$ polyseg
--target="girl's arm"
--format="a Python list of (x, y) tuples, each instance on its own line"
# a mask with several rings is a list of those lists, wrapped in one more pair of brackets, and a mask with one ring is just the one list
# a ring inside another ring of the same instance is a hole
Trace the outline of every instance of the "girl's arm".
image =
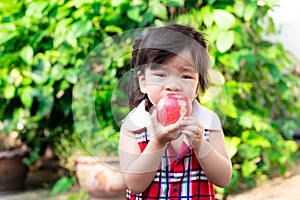
[(148, 144), (144, 151), (141, 153), (140, 149), (138, 145), (134, 134), (121, 128), (121, 131), (119, 145), (119, 151), (120, 165), (125, 183), (128, 188), (133, 192), (137, 194), (143, 192), (149, 185), (152, 181), (155, 175), (160, 163), (165, 150), (165, 146), (160, 144), (155, 139), (151, 139)]
[(231, 179), (232, 173), (232, 165), (226, 149), (223, 131), (221, 130), (210, 131), (209, 141), (205, 140), (203, 136), (204, 130), (203, 126), (196, 118), (190, 117), (185, 117), (182, 121), (182, 126), (181, 130), (187, 137), (190, 145), (193, 149), (200, 164), (208, 179), (216, 185), (220, 187), (224, 187), (228, 185)]
[(210, 180), (216, 185), (220, 187), (226, 187), (229, 183), (231, 179), (232, 173), (232, 164), (226, 149), (224, 137), (222, 130), (218, 131), (214, 131), (210, 132), (209, 142), (205, 139), (200, 149), (196, 152), (195, 152), (198, 159), (202, 168), (209, 180)]
[[(121, 131), (119, 145), (119, 151), (120, 165), (123, 175), (124, 180), (127, 187), (133, 192), (137, 194), (145, 191), (152, 181), (156, 173), (160, 166), (161, 161), (165, 151), (167, 143), (173, 139), (177, 134), (180, 127), (180, 122), (170, 125), (166, 127), (161, 127), (157, 122), (155, 117), (152, 121), (154, 136), (150, 140), (143, 152), (142, 153), (140, 149), (134, 134), (131, 131), (125, 130), (124, 126), (121, 127)], [(157, 115), (152, 114), (152, 118)]]

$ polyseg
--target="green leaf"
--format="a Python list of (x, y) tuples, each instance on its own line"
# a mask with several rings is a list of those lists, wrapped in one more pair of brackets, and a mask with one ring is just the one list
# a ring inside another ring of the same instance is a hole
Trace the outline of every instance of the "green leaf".
[(258, 122), (260, 119), (259, 117), (255, 115), (250, 112), (245, 112), (241, 113), (239, 120), (239, 124), (243, 127), (246, 128), (250, 128), (254, 127), (254, 123)]
[(34, 163), (40, 158), (39, 154), (38, 150), (39, 151), (37, 148), (35, 149), (34, 150), (30, 152), (30, 157), (27, 157), (23, 158), (22, 162), (28, 166), (32, 165)]
[(54, 104), (54, 98), (52, 94), (53, 92), (53, 88), (49, 86), (44, 86), (44, 88), (42, 88), (42, 94), (40, 94), (38, 98), (39, 102), (38, 112), (37, 113), (40, 118), (41, 118), (50, 113)]
[(128, 17), (129, 18), (134, 21), (140, 23), (141, 23), (143, 19), (141, 15), (140, 14), (141, 8), (137, 6), (132, 6), (134, 7), (130, 7), (127, 11), (126, 13)]
[(246, 6), (244, 10), (244, 19), (247, 21), (251, 20), (251, 19), (254, 15), (257, 9), (257, 7), (256, 2), (253, 2), (249, 4), (246, 4)]
[(261, 116), (253, 113), (253, 112), (244, 111), (244, 112), (240, 114), (239, 123), (242, 127), (250, 129), (253, 128), (257, 131), (262, 131), (271, 129), (270, 128), (270, 126), (268, 120), (263, 120)]
[(122, 2), (123, 4), (125, 0), (112, 0), (111, 3), (112, 6), (115, 7), (121, 6)]
[(65, 79), (70, 83), (75, 84), (78, 80), (77, 71), (73, 69), (69, 69), (65, 71)]
[(1, 0), (0, 7), (2, 17), (3, 16), (13, 16), (13, 14), (18, 13), (19, 13), (22, 8), (22, 3), (21, 3), (17, 1), (13, 1)]
[(172, 7), (180, 7), (184, 6), (184, 0), (166, 0), (165, 4), (167, 5), (165, 6)]
[(54, 47), (55, 48), (56, 48), (64, 42), (67, 38), (66, 33), (69, 33), (70, 31), (69, 29), (68, 31), (68, 26), (72, 21), (72, 19), (70, 18), (66, 18), (68, 19), (64, 19), (58, 22), (55, 28), (55, 30), (54, 35), (55, 35), (53, 43)]
[(42, 71), (36, 70), (31, 73), (31, 77), (34, 82), (39, 85), (41, 85), (47, 82), (48, 78), (49, 78), (47, 73), (46, 73)]
[(4, 97), (7, 99), (12, 99), (15, 95), (16, 88), (12, 85), (8, 85), (8, 83), (4, 88)]
[(107, 32), (115, 33), (119, 34), (123, 32), (123, 31), (120, 27), (113, 25), (109, 25), (107, 26), (103, 29)]
[(13, 68), (10, 73), (9, 78), (11, 80), (13, 80), (13, 83), (15, 87), (19, 87), (21, 83), (22, 83), (24, 78), (20, 72), (19, 69), (15, 68)]
[(225, 140), (228, 153), (231, 159), (236, 153), (237, 153), (239, 144), (241, 143), (241, 139), (237, 137), (225, 137)]
[(15, 37), (19, 36), (19, 33), (18, 32), (8, 33), (1, 33), (0, 31), (0, 36), (1, 40), (0, 41), (0, 45), (4, 44)]
[(153, 15), (161, 19), (166, 20), (167, 20), (168, 16), (168, 14), (166, 6), (159, 2), (160, 1), (155, 0), (151, 0), (149, 3), (149, 7), (152, 11)]
[(299, 146), (298, 145), (295, 141), (289, 140), (290, 141), (286, 141), (285, 144), (286, 149), (293, 153), (294, 153), (298, 150)]
[(245, 5), (246, 4), (242, 1), (236, 1), (234, 5), (233, 6), (234, 13), (239, 17), (243, 17)]
[(247, 131), (243, 131), (242, 134), (241, 138), (244, 143), (248, 144), (253, 147), (258, 147), (269, 148), (271, 147), (271, 143), (265, 138), (257, 133), (253, 131), (245, 130)]
[(245, 59), (246, 63), (246, 65), (247, 69), (251, 71), (254, 70), (254, 69), (256, 65), (256, 58), (255, 56), (251, 54), (248, 54), (243, 56), (239, 59)]
[(208, 0), (208, 4), (213, 5), (214, 4), (216, 0)]
[(238, 150), (240, 156), (244, 159), (249, 160), (257, 158), (259, 158), (262, 151), (262, 148), (258, 147), (254, 147), (244, 143), (243, 143), (239, 145)]
[(72, 32), (68, 32), (66, 35), (66, 41), (74, 48), (78, 47), (77, 46), (77, 40), (75, 34)]
[(74, 182), (72, 178), (70, 178), (63, 176), (65, 177), (61, 177), (54, 185), (51, 191), (51, 195), (54, 196), (60, 193), (64, 193), (72, 186), (73, 182)]
[(82, 20), (78, 21), (73, 24), (72, 25), (72, 31), (77, 38), (83, 36), (84, 36), (91, 30), (92, 26), (92, 22), (87, 20)]
[(242, 165), (242, 173), (243, 177), (248, 177), (257, 169), (257, 165), (254, 163), (249, 161), (245, 161)]
[(210, 82), (215, 85), (224, 85), (225, 81), (225, 79), (223, 75), (217, 70), (213, 69), (210, 69), (209, 72)]
[(271, 8), (276, 6), (280, 6), (278, 0), (264, 0), (264, 2), (265, 2), (267, 6)]
[(208, 37), (208, 41), (211, 41), (209, 42), (214, 43), (217, 39), (220, 33), (221, 31), (222, 33), (222, 29), (221, 29), (216, 26), (212, 26), (209, 30), (209, 32), (207, 36)]
[(51, 79), (55, 80), (59, 80), (62, 79), (65, 73), (65, 69), (64, 68), (61, 64), (58, 63), (56, 64), (53, 66), (52, 66), (50, 74), (51, 78)]
[(224, 10), (216, 9), (213, 14), (214, 15), (214, 19), (218, 27), (222, 28), (221, 29), (227, 30), (231, 28), (232, 28), (235, 23), (235, 17), (230, 13)]
[(201, 10), (201, 15), (204, 23), (208, 28), (211, 27), (214, 20), (213, 10), (211, 6), (207, 5), (208, 6), (204, 6)]
[(33, 62), (33, 58), (34, 52), (31, 46), (29, 45), (25, 45), (27, 46), (24, 46), (20, 52), (20, 55), (23, 60), (28, 64), (31, 65)]
[(276, 81), (280, 79), (281, 72), (280, 71), (276, 65), (272, 64), (271, 64), (267, 66), (269, 67), (268, 68), (270, 73), (274, 79), (275, 81), (276, 79)]
[(30, 109), (32, 105), (33, 101), (33, 94), (34, 90), (31, 86), (27, 86), (25, 87), (20, 89), (20, 97), (21, 101), (26, 108)]
[(279, 92), (281, 93), (281, 97), (285, 100), (289, 100), (291, 95), (291, 92), (285, 81), (281, 80), (280, 79), (279, 86)]
[(232, 31), (222, 31), (224, 32), (220, 32), (220, 34), (219, 34), (217, 39), (217, 43), (216, 45), (219, 52), (223, 53), (230, 49), (232, 46), (234, 42), (234, 32)]
[(238, 116), (237, 109), (235, 105), (234, 106), (234, 101), (229, 97), (226, 96), (226, 100), (225, 109), (226, 116), (228, 116), (234, 119), (236, 119)]
[(42, 18), (43, 16), (43, 10), (47, 7), (48, 3), (43, 1), (33, 1), (35, 2), (30, 2), (27, 9), (26, 10), (26, 15), (33, 18)]

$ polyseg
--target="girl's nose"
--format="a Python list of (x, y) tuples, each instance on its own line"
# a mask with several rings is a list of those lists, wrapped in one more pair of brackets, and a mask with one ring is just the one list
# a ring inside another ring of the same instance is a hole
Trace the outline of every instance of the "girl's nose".
[(179, 91), (180, 89), (180, 81), (177, 79), (173, 77), (169, 77), (167, 81), (163, 84), (165, 84), (165, 89), (169, 91)]

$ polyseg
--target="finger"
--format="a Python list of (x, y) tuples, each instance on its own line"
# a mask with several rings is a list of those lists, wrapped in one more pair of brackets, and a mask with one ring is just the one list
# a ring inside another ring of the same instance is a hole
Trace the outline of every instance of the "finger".
[(185, 129), (181, 129), (181, 134), (183, 134), (187, 136), (189, 138), (195, 137), (194, 131), (193, 133), (192, 131)]
[(163, 125), (158, 122), (157, 117), (157, 112), (155, 108), (150, 116), (150, 121), (155, 132), (156, 133), (158, 133), (162, 131), (164, 127), (163, 126)]
[(169, 132), (173, 131), (176, 131), (180, 129), (181, 125), (180, 121), (177, 121), (176, 123), (168, 125), (169, 126), (165, 126), (166, 131), (171, 131)]
[(182, 125), (181, 130), (187, 130), (193, 133), (193, 134), (202, 136), (204, 133), (204, 129), (198, 126), (183, 126)]
[(192, 132), (188, 130), (184, 130), (180, 133), (184, 134), (184, 135), (187, 139), (188, 145), (191, 145), (194, 140), (196, 139), (196, 135)]
[(203, 125), (199, 122), (197, 118), (191, 117), (183, 117), (181, 121), (181, 125), (184, 126), (186, 126), (195, 125), (200, 127), (203, 128)]

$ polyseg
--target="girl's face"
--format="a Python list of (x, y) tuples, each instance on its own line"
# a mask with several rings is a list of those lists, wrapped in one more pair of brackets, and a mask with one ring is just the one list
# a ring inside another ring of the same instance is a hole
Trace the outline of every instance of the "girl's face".
[(152, 104), (156, 106), (159, 100), (164, 96), (169, 93), (181, 94), (187, 96), (191, 101), (198, 95), (199, 83), (199, 75), (195, 68), (192, 64), (191, 54), (185, 51), (179, 55), (174, 56), (169, 59), (165, 60), (162, 64), (157, 64), (153, 67), (146, 67), (144, 75), (138, 71), (139, 83), (141, 92), (148, 95), (148, 97)]

